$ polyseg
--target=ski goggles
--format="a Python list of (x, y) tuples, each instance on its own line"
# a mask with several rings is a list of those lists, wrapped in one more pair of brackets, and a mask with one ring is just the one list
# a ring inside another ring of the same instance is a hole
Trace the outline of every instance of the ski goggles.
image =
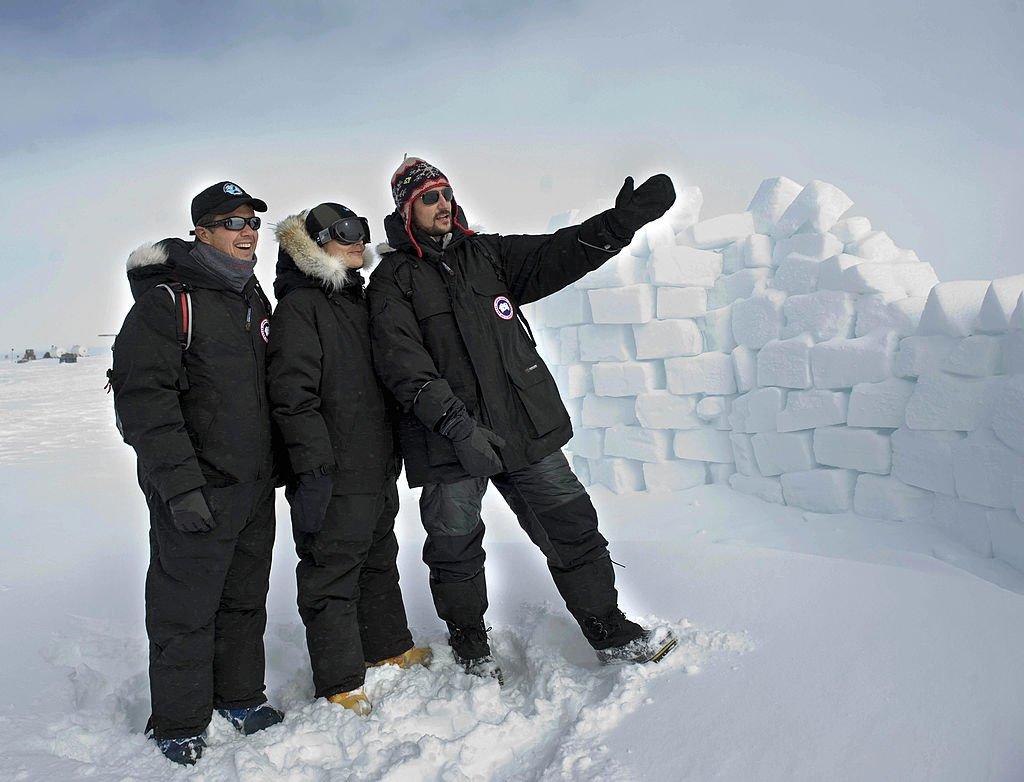
[(198, 225), (197, 227), (212, 228), (221, 224), (226, 230), (237, 232), (242, 230), (247, 223), (253, 231), (258, 231), (261, 226), (261, 218), (255, 216), (251, 217), (232, 216), (223, 219)]
[(370, 239), (370, 232), (368, 222), (364, 217), (347, 217), (335, 222), (319, 232), (316, 238), (317, 244), (322, 246), (332, 239), (342, 244), (349, 245), (360, 242), (369, 243)]
[(429, 206), (438, 202), (440, 196), (443, 195), (446, 202), (451, 203), (453, 198), (453, 189), (449, 187), (431, 189), (425, 193), (420, 197), (423, 204)]

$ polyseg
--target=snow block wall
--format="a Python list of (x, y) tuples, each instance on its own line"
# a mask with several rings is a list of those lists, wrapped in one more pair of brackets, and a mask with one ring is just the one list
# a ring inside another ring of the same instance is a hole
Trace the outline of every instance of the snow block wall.
[[(744, 212), (700, 220), (702, 197), (698, 187), (683, 188), (671, 212), (641, 231), (628, 248), (579, 282), (530, 308), (541, 352), (553, 367), (576, 431), (567, 448), (581, 480), (618, 492), (675, 491), (714, 481), (770, 501), (826, 513), (852, 511), (871, 518), (932, 523), (980, 555), (999, 558), (1024, 571), (1024, 275), (989, 281), (939, 282), (932, 267), (860, 216), (845, 216), (853, 202), (838, 187), (818, 180), (804, 185), (781, 176), (763, 182)], [(553, 217), (551, 231), (576, 221), (576, 211)]]

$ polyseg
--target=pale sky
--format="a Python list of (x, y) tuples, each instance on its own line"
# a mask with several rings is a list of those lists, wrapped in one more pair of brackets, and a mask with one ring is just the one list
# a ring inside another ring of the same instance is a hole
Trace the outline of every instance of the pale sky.
[[(472, 221), (502, 233), (543, 230), (551, 214), (613, 198), (624, 176), (665, 172), (704, 191), (706, 217), (744, 209), (761, 179), (775, 175), (832, 181), (856, 201), (853, 210), (934, 265), (941, 279), (984, 278), (1024, 272), (1018, 219), (1024, 196), (1024, 4), (1019, 0), (972, 3), (867, 2), (856, 3), (506, 2), (498, 5), (470, 0), (459, 3), (216, 3), (184, 2), (4, 3), (0, 16), (0, 271), (3, 275), (0, 347), (105, 342), (94, 335), (117, 330), (130, 303), (123, 265), (130, 249), (144, 242), (187, 233), (189, 200), (199, 189), (228, 178), (269, 202), (268, 222), (325, 200), (340, 201), (368, 217), (376, 242), (391, 204), (388, 179), (405, 152), (428, 158), (448, 175)], [(270, 229), (261, 232), (257, 274), (269, 291), (277, 250)]]

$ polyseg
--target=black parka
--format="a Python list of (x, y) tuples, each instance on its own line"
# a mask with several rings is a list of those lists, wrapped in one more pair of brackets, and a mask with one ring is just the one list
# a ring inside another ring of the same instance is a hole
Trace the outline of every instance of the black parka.
[[(240, 294), (200, 266), (191, 255), (195, 244), (179, 239), (167, 239), (134, 251), (128, 261), (128, 276), (135, 301), (115, 341), (110, 377), (116, 412), (123, 437), (137, 452), (140, 483), (152, 485), (164, 500), (201, 486), (221, 487), (275, 477), (270, 413), (266, 393), (265, 357), (270, 315), (270, 306), (253, 276)], [(182, 283), (190, 293), (192, 337), (186, 352), (178, 342), (179, 318), (173, 297), (163, 283)]]
[(386, 479), (397, 476), (392, 410), (373, 370), (369, 332), (369, 316), (361, 276), (315, 244), (306, 232), (302, 215), (287, 218), (276, 228), (280, 247), (274, 291), (278, 300), (269, 352), (269, 388), (275, 422), (283, 437), (293, 474), (322, 469), (335, 472), (334, 494), (379, 493)]
[(397, 212), (384, 220), (389, 243), (395, 251), (383, 255), (368, 284), (374, 360), (378, 373), (403, 410), (400, 423), (401, 444), (410, 487), (432, 482), (452, 483), (468, 478), (448, 440), (430, 429), (437, 421), (423, 420), (413, 411), (418, 393), (430, 382), (443, 377), (476, 420), (507, 440), (500, 453), (505, 470), (512, 471), (536, 462), (563, 446), (572, 436), (570, 420), (551, 373), (539, 355), (519, 307), (563, 289), (605, 262), (633, 238), (613, 235), (604, 212), (578, 225), (547, 235), (480, 235), (458, 227), (467, 223), (456, 206), (456, 229), (443, 245), (415, 230), (411, 237)]

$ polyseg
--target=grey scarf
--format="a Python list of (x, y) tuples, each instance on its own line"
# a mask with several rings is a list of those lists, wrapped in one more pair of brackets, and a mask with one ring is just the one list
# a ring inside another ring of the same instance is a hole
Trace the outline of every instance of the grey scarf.
[(197, 241), (190, 254), (201, 268), (225, 283), (229, 289), (241, 294), (248, 281), (252, 278), (256, 261), (255, 257), (250, 261), (237, 259), (207, 244)]

